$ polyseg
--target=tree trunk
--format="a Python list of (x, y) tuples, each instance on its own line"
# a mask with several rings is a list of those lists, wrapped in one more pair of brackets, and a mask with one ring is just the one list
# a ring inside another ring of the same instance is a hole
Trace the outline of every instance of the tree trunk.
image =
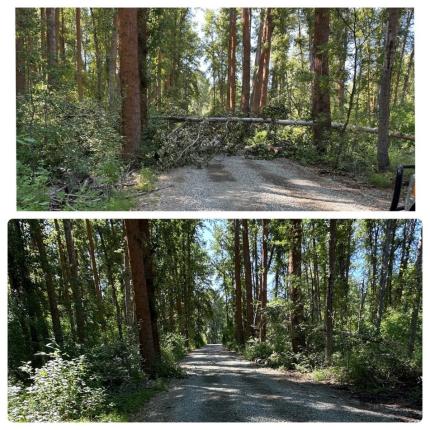
[(135, 302), (136, 315), (136, 319), (139, 329), (140, 352), (142, 360), (142, 368), (150, 377), (156, 377), (156, 368), (157, 362), (154, 344), (149, 297), (146, 280), (145, 268), (143, 263), (144, 259), (143, 227), (142, 220), (125, 220), (128, 248)]
[(329, 66), (328, 55), (328, 47), (330, 28), (330, 9), (326, 8), (315, 8), (315, 15), (313, 44), (313, 78), (312, 101), (313, 135), (314, 144), (318, 152), (322, 154), (326, 151), (331, 123), (330, 100)]
[(120, 58), (120, 71), (122, 102), (122, 126), (125, 139), (122, 151), (123, 158), (129, 161), (133, 160), (137, 153), (139, 148), (141, 136), (141, 116), (140, 83), (138, 63), (138, 43), (137, 20), (137, 8), (122, 8), (118, 10), (119, 26)]
[(304, 320), (304, 310), (303, 299), (301, 291), (301, 274), (302, 254), (301, 250), (302, 242), (302, 227), (301, 220), (297, 219), (291, 221), (291, 237), (290, 244), (289, 263), (290, 295), (292, 307), (291, 314), (291, 340), (293, 353), (297, 353), (303, 351), (305, 347), (305, 338), (302, 325)]
[(58, 302), (52, 273), (52, 269), (49, 263), (45, 245), (44, 243), (42, 230), (38, 220), (30, 220), (29, 222), (32, 236), (38, 250), (40, 263), (44, 275), (48, 298), (51, 319), (55, 341), (60, 345), (63, 343), (63, 334), (60, 319), (58, 308)]
[(401, 98), (401, 103), (402, 105), (405, 101), (409, 86), (409, 82), (412, 71), (414, 64), (414, 48), (413, 48), (411, 53), (409, 59), (407, 70), (403, 86)]
[(147, 24), (149, 9), (139, 8), (138, 11), (138, 19), (139, 31), (138, 35), (139, 65), (140, 82), (141, 104), (141, 123), (142, 131), (147, 123), (148, 111), (148, 72), (149, 70), (147, 64), (148, 48), (147, 43), (148, 35)]
[(330, 366), (333, 352), (333, 331), (334, 319), (333, 306), (334, 286), (336, 273), (336, 263), (337, 225), (337, 221), (331, 218), (330, 223), (329, 255), (329, 275), (327, 288), (326, 301), (325, 326), (326, 335), (325, 356), (327, 364)]
[(251, 265), (249, 247), (248, 220), (244, 219), (242, 221), (242, 244), (243, 254), (244, 272), (245, 278), (246, 300), (246, 317), (245, 336), (247, 339), (252, 336), (254, 336), (253, 321), (254, 323), (253, 308), (252, 285), (252, 280)]
[(16, 30), (16, 38), (15, 42), (16, 54), (16, 96), (21, 96), (25, 94), (26, 90), (26, 85), (25, 66), (26, 62), (25, 60), (24, 39), (21, 33), (25, 27), (25, 17), (21, 8), (15, 8)]
[(228, 64), (227, 89), (226, 110), (229, 112), (234, 113), (235, 109), (236, 81), (236, 47), (237, 43), (236, 24), (237, 13), (235, 8), (229, 8), (230, 18), (229, 32), (228, 55)]
[(108, 89), (109, 109), (111, 112), (114, 108), (117, 95), (117, 67), (118, 45), (118, 33), (117, 29), (118, 25), (118, 15), (117, 11), (114, 11), (112, 26), (112, 30), (109, 50), (108, 57)]
[(81, 8), (76, 8), (75, 12), (76, 34), (76, 80), (78, 96), (79, 101), (82, 101), (83, 97), (83, 72), (82, 49), (82, 42), (81, 19)]
[(56, 31), (55, 8), (46, 8), (47, 34), (47, 62), (48, 84), (51, 88), (55, 87), (57, 70), (56, 71), (57, 61), (57, 52)]
[(262, 222), (262, 267), (260, 287), (261, 291), (259, 299), (261, 303), (260, 328), (260, 341), (264, 342), (266, 341), (267, 327), (267, 319), (266, 315), (267, 301), (267, 287), (268, 265), (268, 251), (267, 247), (268, 231), (268, 220), (263, 219)]
[(239, 220), (233, 220), (234, 234), (234, 263), (235, 285), (235, 338), (238, 345), (244, 345), (244, 335), (242, 317), (242, 295), (241, 284), (240, 241), (240, 224)]
[(96, 65), (96, 97), (99, 102), (101, 102), (103, 98), (103, 89), (102, 84), (103, 86), (102, 75), (102, 61), (101, 57), (100, 46), (97, 29), (97, 20), (93, 8), (90, 8), (91, 18), (92, 18), (93, 32), (94, 45)]
[(134, 322), (133, 316), (134, 312), (133, 301), (131, 287), (131, 280), (130, 265), (128, 251), (127, 237), (125, 233), (125, 223), (123, 220), (124, 240), (124, 270), (123, 274), (124, 294), (125, 315), (126, 321), (128, 327), (132, 327)]
[(77, 327), (77, 336), (80, 343), (85, 343), (85, 318), (84, 314), (83, 303), (78, 274), (78, 265), (72, 231), (71, 219), (63, 219), (63, 224), (66, 242), (66, 246), (68, 258), (68, 264), (70, 268), (70, 281), (72, 292), (76, 323)]
[(264, 10), (262, 8), (260, 19), (260, 30), (258, 40), (255, 64), (254, 78), (253, 81), (252, 98), (251, 102), (252, 104), (251, 109), (252, 113), (257, 114), (259, 113), (259, 107), (261, 96), (262, 81), (263, 77), (264, 53), (264, 45), (265, 41), (266, 29), (267, 20), (264, 18), (265, 14)]
[(384, 59), (380, 82), (379, 99), (378, 126), (378, 136), (377, 153), (378, 171), (383, 172), (389, 168), (389, 133), (390, 111), (391, 89), (391, 84), (392, 72), (396, 49), (396, 42), (399, 24), (400, 8), (390, 8), (388, 11), (388, 21), (385, 39), (384, 54)]
[(258, 110), (260, 113), (266, 105), (268, 88), (269, 74), (270, 57), (271, 49), (271, 42), (273, 30), (273, 22), (271, 8), (267, 8), (265, 20), (265, 31), (264, 42), (262, 52), (262, 66), (261, 85), (260, 98), (259, 103)]
[(379, 287), (378, 303), (378, 307), (375, 324), (378, 334), (380, 330), (381, 322), (384, 314), (386, 298), (387, 286), (388, 273), (390, 252), (390, 248), (393, 241), (394, 236), (396, 227), (396, 220), (389, 219), (391, 220), (385, 220), (384, 241), (382, 247), (381, 267)]
[(241, 111), (247, 115), (248, 115), (250, 111), (250, 63), (251, 41), (251, 8), (242, 8), (242, 26), (243, 36), (242, 40), (243, 46), (242, 79)]

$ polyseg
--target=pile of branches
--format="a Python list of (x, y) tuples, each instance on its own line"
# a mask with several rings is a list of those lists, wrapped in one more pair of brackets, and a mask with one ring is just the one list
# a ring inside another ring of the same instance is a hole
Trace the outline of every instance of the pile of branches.
[(158, 167), (162, 169), (167, 169), (191, 164), (200, 167), (207, 165), (209, 161), (215, 154), (224, 153), (237, 153), (245, 147), (245, 128), (242, 124), (238, 124), (234, 122), (215, 123), (204, 120), (198, 123), (188, 122), (175, 123), (172, 127), (159, 129), (157, 156), (156, 156)]

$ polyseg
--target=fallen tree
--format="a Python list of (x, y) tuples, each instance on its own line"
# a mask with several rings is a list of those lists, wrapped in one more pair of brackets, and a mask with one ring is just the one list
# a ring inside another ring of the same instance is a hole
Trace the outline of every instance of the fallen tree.
[[(274, 119), (269, 118), (239, 117), (208, 117), (186, 116), (176, 116), (168, 115), (166, 116), (154, 116), (151, 118), (162, 120), (180, 122), (204, 122), (202, 121), (218, 123), (231, 122), (273, 124), (284, 126), (312, 126), (314, 121), (304, 120)], [(378, 128), (352, 125), (348, 125), (347, 130), (374, 134), (378, 134)], [(414, 141), (416, 136), (393, 131), (388, 133), (391, 138)], [(335, 129), (344, 129), (344, 123), (332, 122), (331, 127)]]

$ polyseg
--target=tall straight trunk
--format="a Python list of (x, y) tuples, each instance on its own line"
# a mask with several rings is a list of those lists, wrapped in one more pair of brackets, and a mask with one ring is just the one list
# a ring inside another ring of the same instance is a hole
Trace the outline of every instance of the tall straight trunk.
[(47, 34), (47, 64), (48, 84), (51, 88), (55, 87), (56, 81), (57, 52), (56, 29), (55, 8), (46, 8)]
[(63, 299), (62, 303), (66, 311), (68, 319), (73, 340), (77, 339), (76, 338), (76, 332), (75, 321), (73, 313), (69, 291), (70, 279), (71, 279), (69, 265), (68, 266), (63, 243), (59, 225), (58, 220), (54, 219), (54, 223), (56, 234), (56, 238), (59, 257), (63, 283), (62, 287), (63, 287), (62, 295)]
[(254, 335), (253, 322), (254, 322), (253, 309), (252, 284), (252, 280), (251, 265), (249, 247), (248, 220), (244, 219), (242, 221), (242, 245), (243, 255), (244, 271), (245, 279), (246, 301), (246, 318), (245, 333), (245, 337), (248, 338)]
[(15, 11), (16, 27), (16, 37), (15, 41), (16, 55), (16, 96), (20, 96), (25, 94), (26, 90), (25, 61), (24, 39), (21, 33), (25, 27), (25, 17), (22, 9), (16, 7)]
[(99, 102), (101, 102), (103, 98), (103, 89), (102, 84), (103, 86), (102, 73), (102, 63), (100, 46), (98, 34), (97, 24), (97, 20), (95, 15), (94, 8), (90, 8), (91, 18), (92, 18), (93, 34), (94, 45), (96, 64), (96, 97)]
[(126, 322), (128, 327), (132, 327), (134, 322), (133, 316), (134, 312), (133, 304), (131, 280), (130, 265), (128, 251), (127, 237), (125, 233), (125, 224), (123, 220), (124, 240), (124, 264), (123, 273), (124, 295), (125, 316)]
[(329, 275), (327, 287), (325, 321), (325, 333), (326, 337), (325, 341), (325, 356), (327, 364), (331, 364), (333, 349), (333, 336), (334, 314), (333, 310), (334, 288), (336, 273), (336, 256), (337, 234), (337, 221), (331, 218), (329, 232), (330, 230), (329, 249)]
[[(415, 267), (415, 281), (416, 283), (414, 291), (413, 307), (412, 311), (409, 331), (408, 346), (408, 356), (412, 358), (414, 351), (415, 347), (415, 343), (418, 327), (418, 323), (419, 313), (421, 308), (422, 296), (422, 238), (419, 247)], [(422, 237), (422, 231), (421, 233), (421, 239)]]
[(328, 47), (330, 28), (330, 9), (326, 8), (315, 8), (315, 18), (312, 50), (313, 58), (313, 76), (312, 99), (312, 117), (314, 122), (313, 131), (313, 138), (315, 147), (320, 154), (324, 153), (328, 144), (328, 135), (331, 125), (330, 96), (329, 70), (328, 51)]
[(305, 338), (302, 326), (304, 319), (304, 310), (303, 299), (301, 291), (301, 274), (302, 252), (301, 248), (302, 242), (302, 227), (301, 220), (297, 219), (291, 221), (291, 235), (289, 259), (289, 273), (291, 289), (290, 295), (292, 304), (291, 319), (291, 340), (293, 352), (297, 353), (304, 350), (305, 346)]
[(31, 234), (38, 250), (40, 263), (44, 275), (48, 299), (53, 331), (54, 337), (56, 341), (60, 346), (63, 342), (63, 334), (60, 319), (58, 308), (58, 303), (52, 271), (52, 267), (49, 263), (41, 226), (38, 220), (29, 220), (30, 226)]
[(41, 55), (43, 60), (46, 61), (47, 57), (47, 40), (46, 33), (47, 29), (46, 8), (40, 8), (40, 39)]
[(405, 101), (409, 87), (409, 83), (412, 72), (414, 65), (414, 49), (413, 47), (411, 54), (410, 54), (408, 63), (407, 72), (404, 80), (401, 98), (401, 103), (402, 105)]
[(143, 263), (144, 259), (144, 250), (142, 220), (125, 220), (130, 265), (134, 292), (136, 319), (139, 329), (139, 338), (142, 367), (145, 372), (152, 377), (156, 377), (156, 370), (157, 360), (154, 345), (150, 306), (146, 280), (145, 268)]
[(267, 8), (266, 16), (264, 46), (263, 44), (262, 55), (263, 57), (262, 62), (263, 72), (262, 70), (261, 87), (259, 105), (259, 113), (265, 106), (267, 101), (267, 97), (269, 76), (270, 56), (271, 50), (271, 42), (273, 30), (273, 20), (272, 15), (271, 8)]
[(254, 62), (254, 68), (252, 80), (252, 89), (250, 101), (250, 110), (254, 113), (254, 107), (256, 96), (260, 96), (256, 94), (256, 90), (258, 86), (257, 80), (258, 78), (258, 69), (261, 51), (262, 40), (263, 36), (264, 28), (264, 14), (265, 10), (262, 7), (260, 14), (260, 21), (258, 34), (257, 41), (255, 57)]
[(82, 42), (81, 19), (81, 9), (76, 7), (75, 14), (76, 38), (76, 79), (78, 98), (81, 102), (83, 98), (83, 72), (82, 49)]
[(378, 171), (383, 172), (389, 168), (389, 134), (390, 112), (391, 88), (392, 72), (396, 49), (400, 12), (400, 8), (390, 8), (388, 11), (388, 21), (385, 39), (384, 54), (384, 61), (380, 80), (379, 99), (378, 126), (377, 160), (378, 164)]
[[(98, 229), (98, 233), (100, 238), (101, 247), (103, 251), (105, 263), (107, 277), (108, 283), (110, 286), (112, 298), (112, 302), (114, 306), (119, 339), (123, 339), (122, 318), (121, 310), (118, 299), (117, 290), (113, 273), (113, 269), (114, 263), (111, 255), (106, 245), (103, 234), (101, 229)], [(108, 221), (105, 222), (108, 224)]]
[(93, 276), (93, 281), (96, 300), (98, 312), (98, 319), (101, 324), (104, 325), (104, 314), (102, 296), (100, 286), (100, 280), (96, 261), (95, 254), (95, 250), (93, 229), (90, 220), (86, 219), (85, 221), (88, 244), (88, 249), (90, 257), (91, 268)]
[(149, 70), (147, 65), (148, 49), (147, 38), (148, 40), (147, 20), (148, 22), (149, 9), (139, 8), (138, 13), (138, 22), (139, 28), (138, 39), (140, 83), (141, 103), (140, 102), (141, 110), (141, 127), (144, 128), (147, 123), (148, 111), (148, 74)]
[(115, 101), (117, 97), (117, 68), (118, 46), (118, 33), (117, 29), (118, 25), (118, 14), (116, 9), (113, 14), (112, 25), (112, 30), (109, 49), (108, 58), (108, 92), (109, 108), (111, 111), (114, 109)]
[(261, 289), (261, 293), (259, 298), (261, 303), (260, 330), (260, 339), (262, 342), (266, 342), (267, 328), (267, 319), (266, 315), (267, 301), (267, 287), (268, 265), (268, 250), (267, 246), (268, 232), (268, 220), (263, 219), (262, 222), (262, 267), (260, 287)]
[(65, 25), (64, 12), (64, 8), (61, 8), (60, 11), (59, 27), (58, 36), (58, 50), (62, 65), (64, 66), (66, 61), (65, 46)]
[(85, 333), (85, 320), (80, 283), (78, 275), (78, 265), (73, 237), (71, 220), (67, 219), (63, 219), (63, 224), (66, 242), (66, 246), (68, 258), (68, 264), (70, 268), (70, 283), (72, 291), (74, 309), (77, 328), (77, 335), (79, 343), (84, 343), (86, 338)]
[(250, 63), (251, 41), (251, 8), (242, 8), (242, 36), (243, 50), (242, 73), (242, 84), (241, 105), (241, 109), (244, 114), (248, 115), (250, 111)]
[(384, 241), (382, 247), (381, 267), (380, 276), (379, 286), (378, 303), (378, 308), (376, 316), (376, 320), (375, 325), (378, 333), (379, 333), (381, 324), (385, 309), (386, 302), (388, 273), (389, 267), (390, 248), (394, 238), (396, 227), (396, 220), (389, 219), (391, 220), (385, 220), (384, 237)]
[(237, 13), (235, 8), (230, 8), (229, 12), (230, 14), (229, 36), (228, 51), (228, 64), (227, 87), (227, 92), (226, 107), (228, 112), (234, 113), (235, 109), (236, 81), (236, 48), (237, 42), (236, 27), (236, 23)]
[(152, 256), (153, 252), (151, 248), (151, 241), (149, 220), (144, 218), (141, 222), (142, 226), (143, 239), (143, 248), (144, 258), (143, 263), (145, 267), (145, 272), (149, 303), (152, 330), (152, 334), (154, 345), (154, 349), (157, 360), (161, 355), (158, 328), (158, 318), (155, 297), (155, 286), (154, 279), (155, 275), (154, 270), (154, 265)]
[(120, 62), (120, 73), (122, 100), (122, 127), (125, 138), (122, 153), (124, 159), (130, 161), (134, 159), (138, 152), (141, 136), (141, 116), (140, 83), (138, 61), (138, 42), (137, 19), (137, 8), (120, 8), (118, 11), (119, 24)]
[(260, 30), (259, 41), (259, 46), (257, 46), (256, 59), (256, 69), (254, 75), (253, 84), (252, 101), (252, 105), (251, 107), (252, 113), (258, 114), (261, 96), (262, 83), (263, 79), (264, 57), (264, 47), (266, 35), (267, 27), (267, 21), (264, 17), (267, 13), (262, 11), (261, 16)]
[(244, 345), (244, 336), (242, 316), (242, 299), (241, 278), (240, 235), (240, 224), (239, 220), (233, 220), (234, 234), (234, 267), (235, 289), (235, 338), (238, 345)]

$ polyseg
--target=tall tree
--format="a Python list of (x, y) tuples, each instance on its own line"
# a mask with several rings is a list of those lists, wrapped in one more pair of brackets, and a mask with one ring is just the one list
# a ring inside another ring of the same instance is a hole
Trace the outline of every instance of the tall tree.
[(302, 246), (302, 222), (300, 219), (291, 220), (291, 234), (289, 258), (289, 275), (291, 288), (290, 295), (292, 304), (291, 319), (291, 341), (293, 352), (297, 353), (304, 350), (305, 346), (305, 339), (303, 327), (304, 317), (304, 312), (303, 297), (301, 293), (301, 284)]
[(147, 41), (148, 37), (148, 23), (149, 9), (139, 8), (138, 13), (138, 20), (139, 32), (138, 36), (139, 64), (140, 86), (141, 102), (141, 126), (143, 130), (147, 122), (148, 110), (148, 88), (149, 84), (148, 67), (148, 45)]
[(241, 265), (240, 242), (240, 220), (233, 220), (234, 236), (234, 269), (235, 291), (235, 334), (236, 342), (240, 345), (244, 345), (244, 336), (242, 314), (242, 299), (241, 276)]
[(82, 49), (82, 41), (81, 18), (81, 9), (76, 7), (75, 12), (76, 39), (76, 81), (78, 97), (80, 101), (83, 99), (84, 88), (83, 83), (83, 72)]
[(141, 136), (141, 110), (140, 87), (138, 52), (137, 8), (120, 8), (118, 11), (119, 27), (120, 61), (120, 73), (122, 100), (122, 127), (125, 138), (122, 153), (124, 159), (131, 161), (137, 154), (139, 148)]
[(260, 289), (259, 300), (261, 305), (260, 320), (260, 339), (263, 343), (266, 341), (267, 329), (267, 319), (266, 315), (267, 301), (267, 288), (268, 266), (268, 220), (263, 219), (261, 222), (262, 224), (262, 238), (261, 275)]
[(329, 235), (329, 274), (327, 286), (326, 301), (325, 324), (325, 356), (327, 364), (331, 364), (333, 349), (333, 336), (334, 314), (333, 306), (336, 271), (336, 257), (337, 235), (337, 221), (333, 219), (330, 220)]
[(156, 374), (156, 369), (157, 363), (156, 350), (154, 344), (149, 297), (146, 280), (145, 267), (143, 263), (144, 259), (144, 237), (142, 220), (125, 220), (129, 256), (134, 292), (136, 319), (139, 329), (139, 333), (140, 351), (142, 359), (142, 368), (153, 378)]
[(242, 86), (241, 105), (241, 109), (244, 114), (248, 115), (250, 111), (250, 64), (251, 42), (251, 8), (242, 8), (242, 42), (243, 46), (242, 51), (243, 51), (242, 70)]
[(228, 54), (227, 96), (226, 103), (226, 107), (228, 112), (234, 113), (235, 109), (236, 83), (236, 56), (237, 34), (236, 24), (237, 16), (237, 12), (235, 8), (229, 8), (229, 31)]
[(385, 38), (383, 67), (380, 80), (379, 91), (378, 131), (377, 157), (378, 165), (378, 169), (381, 173), (389, 168), (389, 135), (390, 113), (391, 87), (392, 73), (396, 49), (398, 28), (399, 24), (400, 12), (400, 8), (390, 8), (388, 11), (388, 17)]
[(330, 9), (326, 8), (315, 8), (315, 17), (312, 49), (313, 59), (312, 65), (313, 69), (312, 108), (312, 117), (314, 122), (313, 129), (313, 138), (315, 147), (320, 154), (325, 152), (327, 144), (327, 134), (330, 130), (331, 124), (330, 94), (328, 46), (330, 29)]
[(242, 221), (242, 243), (244, 270), (245, 283), (246, 299), (246, 317), (245, 334), (246, 338), (253, 336), (254, 332), (253, 324), (254, 320), (253, 309), (252, 284), (252, 276), (250, 255), (249, 246), (249, 239), (248, 222), (245, 218)]
[(46, 8), (47, 32), (47, 61), (48, 66), (47, 70), (48, 74), (48, 85), (54, 88), (56, 81), (56, 77), (57, 73), (56, 69), (57, 63), (57, 50), (56, 31), (55, 8)]
[(271, 43), (273, 31), (273, 23), (272, 10), (271, 8), (267, 8), (265, 19), (264, 43), (262, 47), (262, 66), (261, 87), (259, 105), (259, 113), (266, 106), (268, 89), (269, 73), (270, 58), (271, 50)]

